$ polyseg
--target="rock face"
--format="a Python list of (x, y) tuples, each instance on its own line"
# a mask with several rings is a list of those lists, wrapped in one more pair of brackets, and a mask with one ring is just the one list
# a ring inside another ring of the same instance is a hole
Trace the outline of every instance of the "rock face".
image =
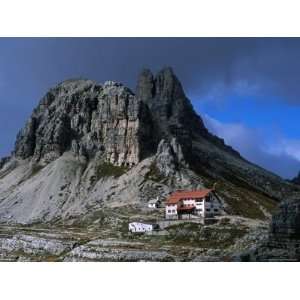
[(272, 219), (271, 228), (271, 236), (278, 239), (282, 238), (293, 239), (300, 239), (300, 193), (297, 196), (286, 200), (281, 203), (279, 207), (279, 211), (273, 215)]
[(163, 198), (174, 190), (212, 187), (215, 182), (219, 183), (218, 193), (226, 208), (227, 213), (258, 219), (268, 218), (281, 197), (300, 188), (261, 168), (246, 161), (233, 149), (225, 144), (223, 140), (209, 133), (200, 117), (196, 114), (179, 81), (170, 68), (165, 68), (155, 76), (148, 70), (144, 70), (139, 77), (136, 93), (119, 83), (109, 81), (101, 85), (89, 80), (68, 80), (49, 90), (40, 102), (17, 137), (15, 148), (10, 158), (2, 159), (0, 163), (0, 222), (26, 223), (73, 219), (106, 206), (111, 207), (130, 205), (143, 208), (149, 199), (159, 196)]
[(166, 176), (174, 175), (180, 168), (182, 166), (186, 166), (186, 161), (185, 163), (184, 157), (181, 146), (177, 143), (176, 138), (173, 138), (170, 143), (162, 139), (160, 143), (159, 144), (157, 150), (155, 162), (156, 162), (156, 165), (160, 172)]
[(9, 161), (10, 157), (3, 157), (5, 158), (1, 158), (0, 161), (0, 171), (4, 166), (8, 161)]
[(120, 84), (109, 81), (102, 86), (88, 80), (76, 80), (64, 82), (48, 92), (35, 110), (24, 128), (19, 134), (16, 141), (15, 156), (22, 159), (31, 158), (39, 162), (48, 163), (58, 158), (66, 151), (70, 150), (76, 155), (83, 156), (90, 159), (97, 155), (102, 156), (105, 160), (114, 164), (131, 166), (138, 163), (147, 153), (146, 143), (140, 142), (149, 140), (151, 128), (151, 122), (143, 104), (137, 101), (131, 91)]
[(65, 152), (70, 150), (75, 154), (89, 159), (99, 155), (112, 164), (132, 166), (148, 156), (155, 153), (161, 139), (170, 140), (175, 137), (185, 153), (191, 150), (193, 137), (196, 134), (209, 135), (200, 117), (196, 115), (189, 101), (186, 97), (180, 83), (170, 68), (165, 68), (154, 77), (149, 70), (144, 70), (139, 77), (136, 96), (127, 88), (120, 84), (110, 81), (101, 86), (89, 80), (73, 80), (65, 81), (49, 91), (35, 110), (25, 126), (18, 135), (15, 150), (15, 156), (23, 159), (32, 158), (36, 161), (46, 164), (58, 158)]
[(300, 171), (299, 173), (296, 177), (292, 179), (292, 183), (299, 185), (300, 185)]
[(175, 137), (186, 153), (191, 150), (192, 146), (193, 134), (207, 134), (207, 130), (204, 125), (202, 120), (194, 111), (190, 102), (186, 97), (180, 82), (174, 74), (171, 68), (165, 68), (154, 77), (150, 70), (144, 70), (139, 77), (137, 88), (137, 98), (146, 104), (150, 109), (154, 122), (154, 126), (156, 134), (155, 138), (157, 145), (160, 140)]
[(254, 245), (254, 248), (247, 251), (239, 256), (238, 260), (251, 261), (300, 261), (300, 194), (294, 194), (280, 203), (277, 212), (272, 217), (269, 229), (269, 232), (265, 239), (259, 243)]

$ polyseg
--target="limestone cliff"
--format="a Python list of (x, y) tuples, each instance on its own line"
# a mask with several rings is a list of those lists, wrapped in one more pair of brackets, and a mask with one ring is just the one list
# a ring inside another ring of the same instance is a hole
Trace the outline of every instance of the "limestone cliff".
[(25, 126), (18, 135), (15, 150), (15, 156), (23, 159), (30, 158), (43, 164), (48, 163), (58, 158), (65, 152), (70, 150), (76, 155), (85, 157), (89, 159), (98, 156), (113, 164), (131, 166), (137, 164), (147, 153), (147, 143), (150, 139), (151, 127), (151, 120), (144, 104), (136, 100), (132, 92), (121, 84), (109, 81), (102, 86), (88, 80), (71, 80), (62, 83), (48, 92), (35, 110)]
[(136, 93), (119, 83), (109, 81), (102, 84), (82, 79), (65, 81), (48, 91), (38, 105), (17, 137), (15, 148), (10, 158), (2, 159), (0, 163), (0, 222), (31, 222), (73, 219), (101, 209), (105, 206), (111, 207), (132, 205), (139, 209), (145, 207), (145, 202), (154, 197), (164, 197), (176, 189), (192, 189), (204, 187), (212, 187), (217, 181), (218, 193), (224, 204), (226, 213), (257, 219), (269, 218), (272, 211), (284, 194), (300, 189), (277, 176), (245, 160), (221, 139), (208, 132), (200, 116), (196, 114), (179, 81), (171, 68), (165, 68), (154, 76), (149, 70), (142, 71), (138, 79)]

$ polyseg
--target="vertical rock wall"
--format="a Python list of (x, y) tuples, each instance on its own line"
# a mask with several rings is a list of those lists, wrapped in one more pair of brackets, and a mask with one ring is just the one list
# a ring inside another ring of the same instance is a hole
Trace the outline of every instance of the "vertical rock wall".
[(40, 103), (25, 126), (18, 135), (15, 150), (15, 155), (24, 159), (32, 157), (37, 161), (47, 163), (57, 158), (65, 151), (72, 150), (74, 154), (90, 158), (96, 155), (113, 164), (130, 166), (138, 163), (146, 150), (140, 145), (140, 141), (148, 141), (151, 129), (151, 119), (146, 110), (143, 103), (137, 100), (133, 93), (127, 88), (120, 84), (110, 81), (101, 86), (87, 80), (75, 80), (65, 82), (50, 90)]

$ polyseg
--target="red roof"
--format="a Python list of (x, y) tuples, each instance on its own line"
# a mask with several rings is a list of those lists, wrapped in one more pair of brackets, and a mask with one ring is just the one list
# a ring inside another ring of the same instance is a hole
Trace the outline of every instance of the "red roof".
[(180, 200), (184, 199), (188, 199), (203, 198), (207, 196), (212, 190), (213, 189), (201, 189), (203, 190), (187, 191), (177, 191), (171, 194), (167, 199), (166, 204), (177, 204)]

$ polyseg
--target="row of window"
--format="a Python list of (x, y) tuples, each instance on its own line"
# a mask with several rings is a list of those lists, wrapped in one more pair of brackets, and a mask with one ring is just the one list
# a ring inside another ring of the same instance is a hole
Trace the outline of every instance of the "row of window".
[(193, 204), (186, 204), (181, 206), (185, 207), (193, 207), (195, 205)]
[[(201, 203), (202, 204), (203, 203), (203, 199), (196, 199), (195, 202), (197, 203)], [(184, 202), (185, 201), (192, 201), (194, 200), (185, 199), (180, 200)], [(205, 199), (207, 200), (204, 202), (209, 203), (211, 202), (210, 199)]]
[[(216, 212), (220, 211), (216, 208), (214, 209), (207, 208), (206, 211), (208, 212), (212, 211)], [(167, 213), (170, 214), (175, 214), (176, 212), (176, 210), (174, 209), (170, 210), (167, 210)], [(202, 212), (202, 208), (201, 208), (199, 209), (197, 210), (201, 212)]]
[[(194, 203), (189, 203), (187, 204), (182, 204), (185, 206), (194, 206)], [(200, 205), (198, 204), (202, 205), (204, 203), (200, 203), (196, 202), (196, 205)]]

